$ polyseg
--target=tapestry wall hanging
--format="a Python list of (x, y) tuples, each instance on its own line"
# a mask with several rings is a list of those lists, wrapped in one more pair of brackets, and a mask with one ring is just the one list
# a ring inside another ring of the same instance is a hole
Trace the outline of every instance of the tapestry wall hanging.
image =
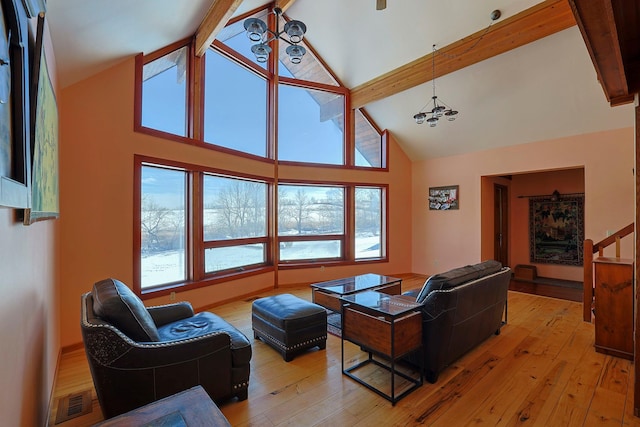
[(530, 239), (530, 263), (544, 263), (583, 266), (584, 216), (584, 195), (579, 196), (537, 197), (529, 199)]

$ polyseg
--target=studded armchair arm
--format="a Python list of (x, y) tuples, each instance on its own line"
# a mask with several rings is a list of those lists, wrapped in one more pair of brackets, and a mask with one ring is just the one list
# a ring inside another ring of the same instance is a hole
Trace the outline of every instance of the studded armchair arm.
[(189, 302), (180, 302), (176, 303), (158, 306), (147, 307), (147, 310), (150, 314), (157, 327), (159, 327), (172, 322), (190, 317), (194, 315), (194, 310)]
[(140, 343), (132, 340), (110, 325), (93, 325), (84, 331), (85, 348), (88, 356), (100, 365), (112, 369), (133, 370), (166, 367), (210, 356), (216, 353), (229, 353), (223, 359), (229, 359), (227, 366), (231, 365), (230, 335), (225, 332), (215, 332), (193, 338), (173, 341)]

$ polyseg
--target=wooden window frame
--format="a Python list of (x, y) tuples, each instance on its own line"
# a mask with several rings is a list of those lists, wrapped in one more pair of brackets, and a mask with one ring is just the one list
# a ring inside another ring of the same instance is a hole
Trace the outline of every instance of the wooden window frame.
[[(308, 268), (319, 263), (325, 266), (336, 265), (349, 265), (388, 262), (388, 211), (389, 207), (388, 192), (389, 184), (376, 184), (356, 182), (320, 181), (280, 179), (277, 187), (284, 185), (302, 185), (331, 187), (343, 187), (345, 191), (344, 212), (344, 234), (289, 236), (279, 236), (276, 229), (273, 237), (277, 247), (284, 242), (342, 240), (342, 255), (339, 259), (333, 258), (328, 258), (309, 260), (304, 259), (284, 261), (279, 258), (279, 250), (274, 262), (279, 269)], [(355, 188), (374, 188), (382, 190), (381, 211), (381, 243), (382, 249), (380, 257), (363, 258), (355, 259)]]
[[(270, 198), (271, 190), (273, 186), (273, 182), (262, 177), (249, 177), (243, 174), (230, 174), (225, 171), (213, 172), (207, 171), (208, 175), (233, 179), (250, 181), (262, 183), (266, 184), (265, 205), (265, 228), (266, 232), (264, 236), (229, 239), (204, 240), (204, 228), (203, 217), (199, 218), (197, 225), (201, 229), (197, 234), (200, 238), (198, 244), (202, 245), (200, 260), (204, 263), (206, 249), (229, 247), (256, 244), (265, 244), (265, 258), (263, 262), (259, 263), (250, 264), (212, 272), (206, 272), (204, 264), (200, 270), (203, 279), (232, 275), (239, 272), (273, 266), (273, 260), (270, 242), (269, 229), (269, 217), (272, 210)], [(204, 177), (205, 173), (199, 171), (199, 180), (201, 184), (202, 191), (199, 192), (201, 204), (197, 209), (199, 213), (203, 213)]]
[[(389, 155), (388, 132), (380, 129), (364, 110), (360, 109), (370, 123), (381, 135), (382, 168), (355, 166), (355, 110), (351, 109), (351, 93), (341, 82), (307, 42), (308, 48), (328, 73), (338, 82), (338, 86), (279, 76), (277, 72), (278, 62), (277, 55), (270, 55), (266, 69), (259, 66), (217, 40), (212, 43), (210, 48), (267, 81), (267, 157), (258, 156), (209, 143), (203, 142), (204, 98), (204, 81), (205, 69), (204, 58), (195, 56), (193, 37), (175, 43), (150, 54), (137, 56), (135, 68), (134, 121), (134, 131), (163, 139), (182, 143), (272, 165), (274, 169), (273, 177), (255, 176), (137, 154), (134, 157), (134, 261), (134, 289), (143, 299), (165, 295), (177, 290), (188, 290), (282, 269), (308, 268), (320, 262), (326, 266), (336, 266), (388, 262), (389, 204), (389, 185), (355, 182), (312, 181), (289, 179), (283, 180), (278, 177), (279, 165), (349, 170), (349, 169), (388, 172), (388, 160)], [(141, 167), (143, 163), (180, 168), (188, 171), (188, 194), (190, 198), (187, 221), (188, 280), (142, 290), (140, 284), (141, 267), (140, 262), (141, 247), (140, 228)], [(344, 95), (344, 130), (343, 135), (344, 165), (283, 161), (277, 161), (277, 89), (280, 82), (301, 88), (325, 91)], [(279, 184), (303, 184), (325, 186), (341, 186), (345, 188), (345, 229), (342, 235), (315, 235), (313, 241), (340, 239), (342, 243), (342, 255), (340, 259), (285, 261), (279, 261), (279, 246), (281, 241), (296, 240), (309, 240), (308, 236), (289, 236), (282, 240), (277, 234), (277, 188)], [(267, 236), (258, 240), (235, 240), (204, 242), (202, 210), (202, 198), (193, 196), (202, 193), (204, 173), (220, 174), (235, 178), (251, 179), (268, 183), (267, 210)], [(142, 126), (142, 72), (145, 64), (184, 46), (189, 46), (187, 94), (187, 137), (180, 136)], [(382, 252), (380, 257), (355, 259), (355, 187), (379, 188), (383, 190), (381, 237)], [(266, 243), (266, 263), (249, 266), (241, 271), (234, 269), (204, 274), (204, 250), (210, 247), (219, 247), (255, 241)], [(233, 19), (233, 22), (255, 13), (261, 7)], [(278, 52), (276, 40), (272, 51)]]
[[(280, 76), (277, 71), (278, 59), (276, 54), (270, 55), (266, 70), (216, 39), (209, 48), (267, 81), (267, 148), (265, 157), (256, 155), (203, 141), (204, 103), (204, 79), (205, 73), (204, 58), (195, 56), (194, 39), (189, 37), (147, 55), (140, 54), (136, 58), (136, 69), (134, 105), (134, 131), (170, 140), (271, 164), (279, 163), (285, 165), (348, 169), (363, 169), (371, 171), (388, 171), (388, 135), (386, 131), (382, 132), (372, 119), (361, 109), (367, 120), (381, 135), (382, 167), (364, 167), (355, 165), (355, 117), (355, 110), (351, 109), (351, 92), (342, 83), (307, 41), (305, 41), (308, 50), (331, 77), (337, 82), (339, 86)], [(277, 160), (277, 119), (278, 115), (277, 94), (279, 83), (301, 88), (323, 91), (344, 95), (343, 164), (330, 164)], [(189, 46), (187, 97), (187, 136), (185, 137), (142, 126), (142, 69), (144, 65), (184, 46)], [(266, 8), (259, 7), (231, 20), (229, 25)], [(273, 52), (278, 52), (277, 39), (272, 44)], [(270, 26), (275, 17), (269, 13)]]
[[(388, 248), (388, 218), (387, 214), (388, 210), (388, 185), (377, 185), (367, 184), (365, 185), (355, 185), (353, 188), (354, 193), (353, 198), (354, 205), (353, 206), (353, 219), (354, 223), (353, 225), (354, 237), (353, 241), (354, 259), (358, 262), (377, 261), (381, 259), (387, 260)], [(355, 193), (357, 189), (377, 189), (381, 191), (380, 198), (380, 215), (381, 219), (380, 230), (380, 241), (381, 253), (379, 257), (357, 258), (355, 256), (355, 240), (356, 226), (355, 222), (356, 216), (356, 197)]]
[[(134, 155), (134, 209), (133, 218), (134, 240), (133, 261), (134, 271), (133, 290), (144, 299), (166, 295), (176, 290), (188, 290), (208, 286), (218, 283), (273, 271), (277, 268), (282, 270), (305, 268), (321, 263), (326, 266), (347, 265), (388, 262), (388, 184), (376, 184), (357, 182), (338, 182), (295, 180), (281, 181), (276, 184), (273, 179), (147, 156)], [(142, 289), (141, 283), (141, 185), (142, 167), (146, 165), (184, 170), (187, 175), (186, 203), (186, 240), (187, 280), (169, 283)], [(267, 235), (263, 237), (204, 241), (203, 229), (202, 206), (203, 178), (205, 173), (240, 179), (253, 180), (267, 184), (266, 218), (267, 224)], [(275, 185), (305, 185), (327, 187), (341, 187), (345, 190), (344, 201), (344, 234), (291, 236), (279, 236), (275, 227), (276, 203), (273, 196)], [(383, 249), (380, 257), (355, 259), (355, 194), (356, 188), (373, 188), (382, 190), (381, 211), (381, 245)], [(264, 263), (248, 265), (210, 273), (204, 271), (204, 251), (208, 248), (243, 245), (262, 242), (266, 248), (266, 259)], [(315, 259), (311, 260), (304, 259), (285, 261), (279, 259), (279, 245), (284, 242), (307, 241), (325, 241), (327, 240), (340, 240), (342, 244), (342, 255), (338, 258)]]
[[(144, 299), (166, 295), (178, 289), (187, 290), (208, 286), (217, 283), (263, 273), (274, 270), (270, 245), (271, 240), (268, 232), (266, 237), (262, 238), (237, 239), (223, 242), (221, 246), (228, 246), (227, 243), (240, 242), (245, 243), (259, 240), (267, 246), (266, 263), (249, 265), (240, 271), (236, 268), (210, 273), (204, 273), (204, 251), (206, 247), (217, 245), (204, 241), (202, 211), (202, 201), (203, 177), (205, 173), (226, 176), (233, 178), (253, 180), (266, 183), (268, 192), (266, 212), (268, 228), (270, 224), (269, 214), (273, 209), (270, 196), (273, 180), (269, 178), (234, 172), (204, 166), (141, 155), (134, 155), (134, 197), (133, 228), (134, 232), (133, 265), (134, 274), (133, 283), (133, 290)], [(168, 283), (143, 289), (141, 285), (141, 185), (142, 167), (146, 165), (153, 165), (159, 167), (172, 168), (185, 171), (187, 176), (186, 237), (186, 268), (187, 278), (183, 281)]]
[[(349, 190), (347, 184), (341, 183), (290, 181), (280, 180), (278, 184), (278, 193), (280, 190), (281, 186), (291, 186), (299, 185), (313, 187), (327, 187), (342, 188), (344, 192), (343, 213), (343, 224), (344, 230), (342, 234), (323, 234), (301, 235), (292, 235), (280, 236), (277, 229), (274, 234), (280, 249), (280, 243), (292, 242), (318, 242), (332, 240), (337, 240), (341, 242), (341, 252), (339, 257), (320, 258), (316, 258), (312, 260), (305, 259), (281, 260), (279, 249), (277, 262), (279, 267), (286, 266), (297, 266), (315, 264), (319, 262), (324, 264), (329, 263), (335, 263), (348, 261), (348, 257), (350, 252), (347, 246), (349, 241), (349, 204)], [(274, 211), (274, 215), (279, 214)]]

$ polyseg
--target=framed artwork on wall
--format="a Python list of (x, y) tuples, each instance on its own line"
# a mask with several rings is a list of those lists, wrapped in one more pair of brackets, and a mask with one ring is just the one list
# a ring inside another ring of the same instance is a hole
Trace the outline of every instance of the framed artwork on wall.
[(584, 195), (572, 196), (536, 197), (529, 199), (530, 241), (530, 262), (535, 263), (545, 263), (578, 266), (583, 266), (584, 217)]
[(31, 151), (32, 159), (31, 172), (31, 208), (25, 209), (24, 218), (24, 224), (29, 225), (36, 221), (59, 218), (58, 161), (58, 111), (54, 88), (49, 74), (46, 56), (43, 46), (44, 16), (40, 14), (38, 19), (33, 71), (34, 79), (32, 90), (32, 132)]
[(452, 185), (454, 186), (430, 187), (429, 190), (429, 210), (450, 210), (459, 208), (459, 185)]
[(29, 85), (30, 78), (29, 59), (29, 25), (26, 11), (21, 0), (10, 0), (0, 3), (0, 206), (16, 208), (29, 208), (31, 203), (30, 192), (30, 108)]

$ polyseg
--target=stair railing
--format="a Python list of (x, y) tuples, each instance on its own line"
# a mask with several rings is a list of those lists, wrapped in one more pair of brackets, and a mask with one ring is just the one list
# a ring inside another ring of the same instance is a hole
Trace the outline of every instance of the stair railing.
[(594, 244), (591, 239), (585, 239), (584, 244), (583, 256), (584, 266), (584, 275), (583, 288), (584, 292), (583, 301), (583, 320), (590, 323), (592, 319), (592, 306), (594, 294), (593, 267), (593, 254), (598, 252), (599, 256), (603, 256), (604, 249), (612, 244), (616, 244), (616, 258), (620, 258), (620, 239), (634, 232), (634, 224), (632, 223), (609, 236), (599, 242)]

